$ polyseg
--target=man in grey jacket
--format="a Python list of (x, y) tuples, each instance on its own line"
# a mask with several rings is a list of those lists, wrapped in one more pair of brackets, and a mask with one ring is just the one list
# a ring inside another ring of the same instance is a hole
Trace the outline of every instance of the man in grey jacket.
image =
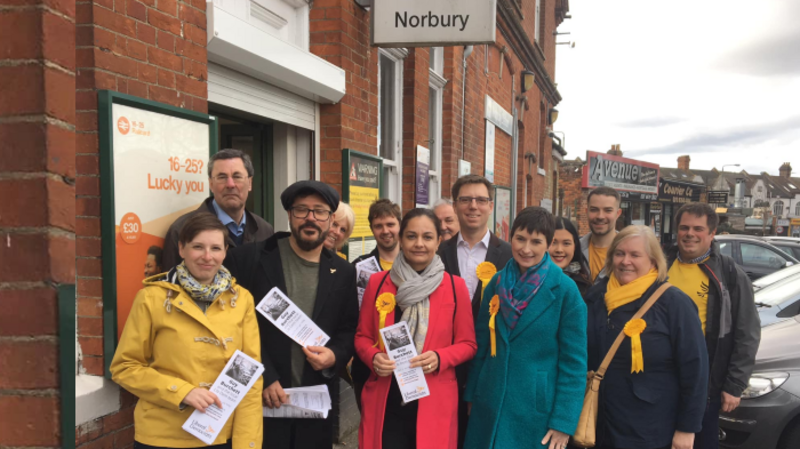
[(718, 243), (713, 240), (719, 219), (712, 207), (705, 203), (690, 203), (681, 207), (676, 214), (678, 233), (677, 245), (668, 252), (669, 281), (689, 296), (697, 305), (706, 340), (710, 364), (708, 399), (702, 431), (696, 435), (694, 447), (705, 449), (718, 447), (718, 420), (720, 411), (729, 412), (738, 407), (742, 393), (747, 386), (753, 369), (760, 340), (760, 322), (754, 300), (752, 285), (747, 275), (730, 257), (720, 254)]
[(581, 249), (589, 265), (593, 283), (608, 276), (604, 269), (607, 249), (611, 244), (616, 234), (616, 221), (621, 214), (620, 203), (621, 199), (619, 194), (615, 189), (608, 187), (599, 187), (590, 192), (587, 199), (587, 217), (591, 232), (580, 238)]

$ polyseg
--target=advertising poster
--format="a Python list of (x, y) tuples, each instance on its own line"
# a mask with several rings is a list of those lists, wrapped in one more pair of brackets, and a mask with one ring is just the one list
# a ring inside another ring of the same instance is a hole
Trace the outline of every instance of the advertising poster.
[(209, 195), (207, 167), (210, 151), (209, 128), (208, 124), (114, 103), (110, 106), (113, 123), (111, 132), (112, 146), (116, 267), (117, 337), (121, 334), (135, 296), (141, 288), (146, 263), (154, 264), (155, 256), (147, 253), (161, 250), (168, 227), (180, 216), (197, 208)]
[(429, 205), (429, 192), (430, 180), (429, 176), (430, 158), (430, 149), (418, 145), (417, 148), (416, 175), (415, 201), (418, 206), (425, 206)]
[(495, 125), (491, 122), (487, 120), (486, 122), (485, 147), (485, 173), (484, 177), (491, 182), (494, 182), (494, 166), (495, 144), (495, 134), (496, 132)]
[(495, 196), (494, 230), (494, 231), (498, 238), (505, 241), (509, 241), (510, 237), (509, 233), (512, 224), (511, 219), (511, 190), (503, 187), (496, 187)]

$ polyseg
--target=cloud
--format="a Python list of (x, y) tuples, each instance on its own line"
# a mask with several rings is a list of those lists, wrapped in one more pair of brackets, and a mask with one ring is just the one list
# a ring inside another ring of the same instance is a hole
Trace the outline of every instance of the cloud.
[(649, 117), (651, 118), (646, 118), (617, 123), (618, 126), (626, 128), (651, 128), (667, 126), (683, 122), (684, 122), (688, 119), (676, 117)]
[(632, 149), (629, 153), (638, 154), (684, 154), (701, 151), (706, 152), (719, 152), (728, 151), (733, 147), (741, 147), (746, 145), (752, 147), (790, 132), (796, 131), (800, 126), (800, 116), (795, 116), (779, 121), (761, 125), (739, 126), (733, 128), (695, 134), (669, 145), (646, 149)]

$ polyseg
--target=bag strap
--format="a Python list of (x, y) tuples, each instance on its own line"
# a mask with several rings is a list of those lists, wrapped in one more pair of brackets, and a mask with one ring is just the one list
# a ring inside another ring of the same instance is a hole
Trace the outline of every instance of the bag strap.
[[(625, 335), (624, 331), (621, 331), (612, 345), (595, 374), (595, 376), (602, 379), (610, 363), (626, 335)], [(666, 290), (672, 286), (670, 283), (666, 282), (657, 289), (640, 309), (636, 313), (631, 320), (640, 319), (645, 314)]]

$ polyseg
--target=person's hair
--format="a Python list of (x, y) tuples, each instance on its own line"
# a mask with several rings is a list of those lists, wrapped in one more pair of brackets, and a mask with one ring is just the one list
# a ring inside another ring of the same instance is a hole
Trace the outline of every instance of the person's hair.
[(425, 216), (430, 219), (434, 225), (437, 237), (441, 237), (441, 222), (432, 210), (427, 208), (415, 208), (405, 214), (400, 224), (399, 235), (402, 237), (404, 231), (412, 219)]
[(378, 199), (370, 205), (368, 216), (368, 221), (371, 228), (373, 220), (389, 216), (393, 216), (400, 222), (402, 218), (400, 206), (387, 199)]
[(163, 252), (162, 248), (156, 245), (154, 245), (149, 247), (147, 251), (147, 255), (153, 255), (155, 260), (156, 265), (160, 267), (162, 264), (162, 258)]
[(604, 187), (599, 187), (593, 190), (588, 194), (587, 201), (587, 208), (592, 196), (597, 195), (610, 196), (615, 198), (618, 206), (620, 205), (621, 199), (620, 195), (614, 188), (608, 187), (602, 186)]
[(435, 211), (438, 207), (445, 205), (453, 206), (453, 201), (449, 199), (445, 198), (440, 198), (432, 205), (431, 209)]
[(580, 237), (574, 224), (568, 219), (561, 217), (555, 217), (554, 226), (554, 230), (565, 230), (570, 233), (573, 239), (573, 244), (575, 248), (571, 263), (577, 262), (580, 263), (582, 268), (587, 264), (581, 248)]
[(254, 167), (250, 156), (241, 150), (227, 148), (220, 150), (209, 159), (208, 168), (208, 176), (212, 177), (214, 163), (218, 160), (224, 160), (240, 158), (241, 159), (249, 177), (254, 177)]
[(453, 202), (457, 201), (461, 189), (464, 185), (471, 184), (482, 184), (486, 186), (489, 198), (493, 200), (493, 184), (487, 179), (485, 177), (473, 174), (470, 174), (459, 177), (453, 185), (451, 191)]
[(676, 214), (676, 227), (680, 226), (682, 216), (687, 213), (700, 217), (707, 216), (707, 224), (710, 233), (716, 230), (719, 223), (719, 218), (714, 209), (708, 203), (692, 202), (683, 205), (678, 210)]
[(348, 230), (345, 236), (345, 240), (347, 240), (353, 232), (355, 223), (355, 215), (353, 210), (348, 204), (344, 202), (340, 202), (338, 207), (334, 215), (337, 216), (342, 214), (347, 222), (347, 226)]
[(189, 218), (182, 227), (179, 234), (179, 243), (184, 246), (195, 238), (199, 233), (206, 231), (218, 231), (222, 232), (225, 239), (225, 245), (229, 247), (229, 237), (227, 228), (220, 221), (215, 215), (207, 212), (201, 212)]
[(613, 271), (613, 260), (614, 254), (618, 246), (625, 240), (636, 237), (640, 237), (644, 239), (644, 245), (646, 253), (654, 264), (658, 272), (658, 281), (663, 281), (667, 278), (668, 268), (666, 259), (656, 236), (650, 227), (642, 225), (629, 225), (617, 234), (608, 249), (606, 259), (604, 270), (610, 275)]
[(552, 243), (555, 227), (553, 216), (549, 211), (541, 207), (531, 206), (522, 210), (515, 219), (512, 226), (510, 234), (512, 239), (517, 229), (524, 229), (529, 233), (537, 232), (545, 236), (548, 247)]

